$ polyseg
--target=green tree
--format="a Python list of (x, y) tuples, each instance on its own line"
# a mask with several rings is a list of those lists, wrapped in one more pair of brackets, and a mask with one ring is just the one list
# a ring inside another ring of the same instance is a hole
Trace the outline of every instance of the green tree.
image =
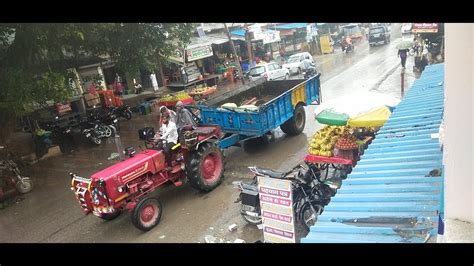
[[(152, 70), (157, 69), (161, 61), (188, 42), (194, 30), (194, 25), (189, 23), (53, 23), (1, 23), (0, 28), (0, 122), (3, 126), (4, 131), (11, 126), (17, 117), (31, 111), (32, 106), (45, 106), (48, 101), (60, 102), (68, 99), (72, 93), (70, 80), (73, 76), (68, 69), (86, 64), (92, 59), (97, 61), (111, 59), (119, 69), (133, 77), (138, 75), (140, 69)], [(0, 139), (4, 138), (6, 134), (1, 134)]]

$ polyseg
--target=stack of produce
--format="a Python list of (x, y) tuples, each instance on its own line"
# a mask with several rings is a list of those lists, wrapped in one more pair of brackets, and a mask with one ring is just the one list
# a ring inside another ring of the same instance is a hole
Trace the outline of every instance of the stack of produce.
[(310, 142), (310, 146), (308, 152), (313, 155), (324, 156), (330, 157), (333, 156), (333, 150), (337, 142), (340, 137), (349, 133), (349, 127), (343, 126), (326, 126), (318, 131), (314, 134), (312, 139)]
[(335, 147), (338, 149), (343, 150), (353, 150), (358, 148), (357, 139), (355, 136), (348, 134), (347, 134), (343, 136), (339, 138), (339, 139), (336, 143)]
[(197, 95), (204, 95), (212, 93), (216, 91), (216, 87), (203, 87), (199, 88), (195, 88), (188, 94), (192, 96)]
[(169, 94), (163, 95), (160, 100), (162, 102), (175, 102), (185, 100), (191, 98), (186, 92), (180, 92), (175, 95)]

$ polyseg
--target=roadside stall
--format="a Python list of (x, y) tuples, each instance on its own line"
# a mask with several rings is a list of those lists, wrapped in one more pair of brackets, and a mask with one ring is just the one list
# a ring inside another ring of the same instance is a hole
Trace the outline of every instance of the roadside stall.
[(315, 119), (324, 126), (314, 134), (309, 143), (308, 153), (305, 157), (305, 161), (316, 165), (329, 178), (337, 176), (344, 180), (347, 176), (375, 137), (377, 131), (388, 119), (394, 107), (398, 104), (399, 100), (391, 97), (376, 93), (368, 93), (371, 95), (351, 95), (346, 97), (338, 102), (330, 102), (315, 111)]
[(220, 45), (229, 41), (225, 37), (207, 36), (201, 37), (192, 39), (190, 44), (184, 49), (176, 51), (174, 55), (169, 57), (168, 59), (171, 63), (169, 67), (164, 71), (168, 74), (162, 79), (169, 80), (167, 87), (176, 90), (182, 90), (192, 86), (196, 87), (200, 84), (208, 85), (208, 83), (215, 85), (219, 78), (219, 74), (213, 74), (216, 62), (213, 47), (213, 45)]

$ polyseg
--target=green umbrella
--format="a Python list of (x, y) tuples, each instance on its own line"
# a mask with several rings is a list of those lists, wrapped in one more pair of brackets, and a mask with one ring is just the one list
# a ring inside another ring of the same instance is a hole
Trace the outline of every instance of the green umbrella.
[(328, 125), (337, 126), (344, 126), (346, 125), (349, 118), (349, 115), (342, 113), (338, 113), (336, 112), (332, 109), (326, 109), (322, 111), (316, 116), (316, 119), (319, 123)]
[(410, 49), (413, 45), (413, 41), (403, 40), (398, 44), (397, 44), (396, 48), (400, 50), (406, 49)]

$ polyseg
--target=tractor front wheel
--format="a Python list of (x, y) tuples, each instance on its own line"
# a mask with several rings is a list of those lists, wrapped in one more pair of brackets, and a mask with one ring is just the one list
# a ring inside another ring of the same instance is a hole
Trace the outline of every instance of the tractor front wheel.
[(197, 150), (191, 155), (186, 168), (187, 175), (189, 183), (193, 188), (206, 192), (210, 191), (217, 187), (222, 182), (224, 170), (224, 157), (221, 151), (217, 145), (209, 142), (206, 142), (201, 144)]
[(116, 209), (113, 213), (105, 213), (101, 214), (100, 218), (104, 220), (109, 221), (113, 220), (118, 217), (121, 213), (121, 210), (120, 209)]
[(133, 210), (132, 217), (132, 222), (135, 227), (145, 232), (150, 230), (157, 225), (160, 221), (162, 213), (162, 206), (158, 199), (154, 198), (147, 198), (142, 200), (137, 204)]

